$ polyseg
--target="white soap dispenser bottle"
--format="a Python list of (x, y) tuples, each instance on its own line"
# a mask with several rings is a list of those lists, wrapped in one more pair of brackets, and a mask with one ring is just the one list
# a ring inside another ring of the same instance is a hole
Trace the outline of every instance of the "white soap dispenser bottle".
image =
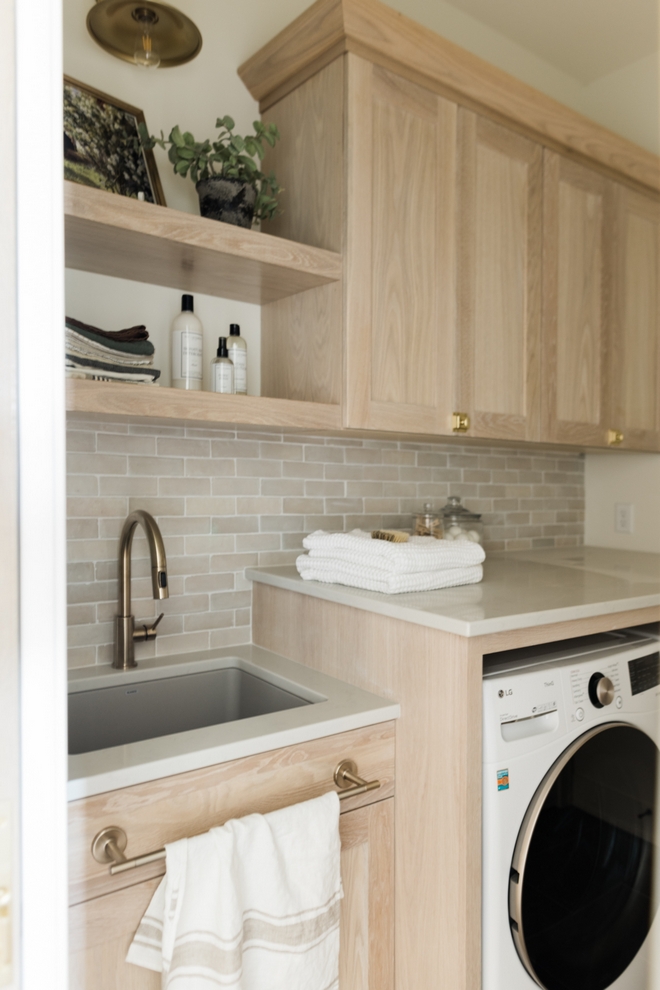
[(234, 390), (236, 394), (240, 394), (247, 395), (247, 343), (240, 335), (240, 326), (237, 324), (230, 324), (230, 336), (227, 342), (228, 355), (234, 366)]
[(203, 373), (203, 326), (194, 313), (193, 295), (185, 294), (182, 298), (182, 312), (173, 320), (171, 339), (171, 371), (172, 387), (193, 390), (201, 390)]
[(234, 367), (232, 361), (228, 358), (227, 341), (226, 337), (220, 337), (218, 342), (217, 355), (215, 359), (211, 362), (211, 377), (212, 391), (217, 393), (228, 394), (234, 394)]

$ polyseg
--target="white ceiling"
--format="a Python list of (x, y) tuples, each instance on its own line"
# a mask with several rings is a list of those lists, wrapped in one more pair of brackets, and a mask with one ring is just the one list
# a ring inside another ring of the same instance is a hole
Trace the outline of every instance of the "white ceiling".
[(658, 0), (447, 0), (452, 6), (469, 14), (583, 83), (588, 83), (658, 51), (660, 36)]

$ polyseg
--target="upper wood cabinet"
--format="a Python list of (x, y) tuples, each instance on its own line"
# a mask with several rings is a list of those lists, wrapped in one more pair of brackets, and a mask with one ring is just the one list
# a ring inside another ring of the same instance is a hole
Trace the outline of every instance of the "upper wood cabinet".
[(423, 88), (353, 55), (348, 55), (348, 177), (346, 267), (346, 426), (435, 434), (449, 432), (453, 385), (455, 157), (456, 105)]
[(544, 165), (544, 242), (542, 358), (543, 376), (543, 417), (542, 438), (547, 441), (600, 446), (607, 444), (609, 406), (608, 397), (608, 358), (611, 274), (611, 243), (614, 230), (613, 184), (602, 175), (546, 150)]
[(515, 440), (538, 440), (540, 435), (540, 341), (542, 241), (542, 150), (539, 145), (463, 108), (459, 111), (458, 226), (458, 304), (457, 403), (459, 411), (469, 413), (472, 435)]
[(532, 90), (374, 0), (319, 0), (238, 70), (268, 119), (282, 125), (282, 140), (269, 159), (284, 186), (283, 215), (268, 228), (278, 235), (343, 252), (343, 284), (321, 286), (266, 305), (262, 312), (262, 379), (266, 396), (341, 404), (344, 427), (441, 436), (454, 431), (454, 413), (464, 413), (468, 436), (517, 442), (538, 441), (596, 448), (615, 441), (636, 449), (660, 449), (658, 308), (660, 254), (657, 198), (660, 170), (657, 158)]
[(660, 450), (660, 207), (656, 201), (617, 184), (615, 188), (615, 219), (612, 240), (612, 262), (613, 266), (609, 366), (609, 426), (623, 435), (621, 446), (642, 450)]

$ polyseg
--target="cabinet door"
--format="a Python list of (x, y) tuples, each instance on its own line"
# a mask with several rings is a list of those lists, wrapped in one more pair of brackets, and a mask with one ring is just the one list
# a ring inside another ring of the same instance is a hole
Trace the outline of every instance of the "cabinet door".
[(643, 450), (660, 450), (660, 208), (657, 202), (618, 184), (615, 189), (616, 220), (613, 241), (613, 288), (609, 367), (610, 405), (609, 427), (623, 434), (622, 447)]
[(540, 337), (542, 238), (542, 147), (469, 111), (459, 111), (459, 202), (457, 411), (468, 414), (470, 435), (515, 440), (539, 440), (540, 431)]
[(543, 341), (543, 439), (547, 441), (601, 446), (606, 445), (609, 407), (608, 392), (608, 348), (610, 309), (609, 289), (611, 284), (611, 239), (613, 235), (613, 184), (599, 174), (546, 150), (544, 173), (544, 220)]
[(347, 55), (348, 76), (346, 298), (346, 426), (429, 434), (449, 432), (452, 400), (454, 313), (454, 209), (456, 106), (433, 93), (353, 55)]
[[(344, 890), (340, 919), (340, 990), (393, 990), (394, 957), (393, 840), (393, 798), (340, 815), (342, 879)], [(70, 989), (75, 990), (155, 990), (161, 986), (160, 975), (125, 962), (125, 955), (143, 914), (160, 880), (160, 877), (70, 907)]]

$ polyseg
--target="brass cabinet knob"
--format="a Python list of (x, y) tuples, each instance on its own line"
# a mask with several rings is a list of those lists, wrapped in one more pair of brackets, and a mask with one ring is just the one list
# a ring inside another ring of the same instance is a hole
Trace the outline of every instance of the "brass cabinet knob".
[(470, 421), (468, 413), (454, 412), (452, 415), (452, 428), (453, 432), (467, 432), (470, 427)]
[(618, 430), (610, 429), (607, 432), (607, 441), (608, 445), (613, 446), (618, 446), (623, 442), (624, 438), (624, 434)]

